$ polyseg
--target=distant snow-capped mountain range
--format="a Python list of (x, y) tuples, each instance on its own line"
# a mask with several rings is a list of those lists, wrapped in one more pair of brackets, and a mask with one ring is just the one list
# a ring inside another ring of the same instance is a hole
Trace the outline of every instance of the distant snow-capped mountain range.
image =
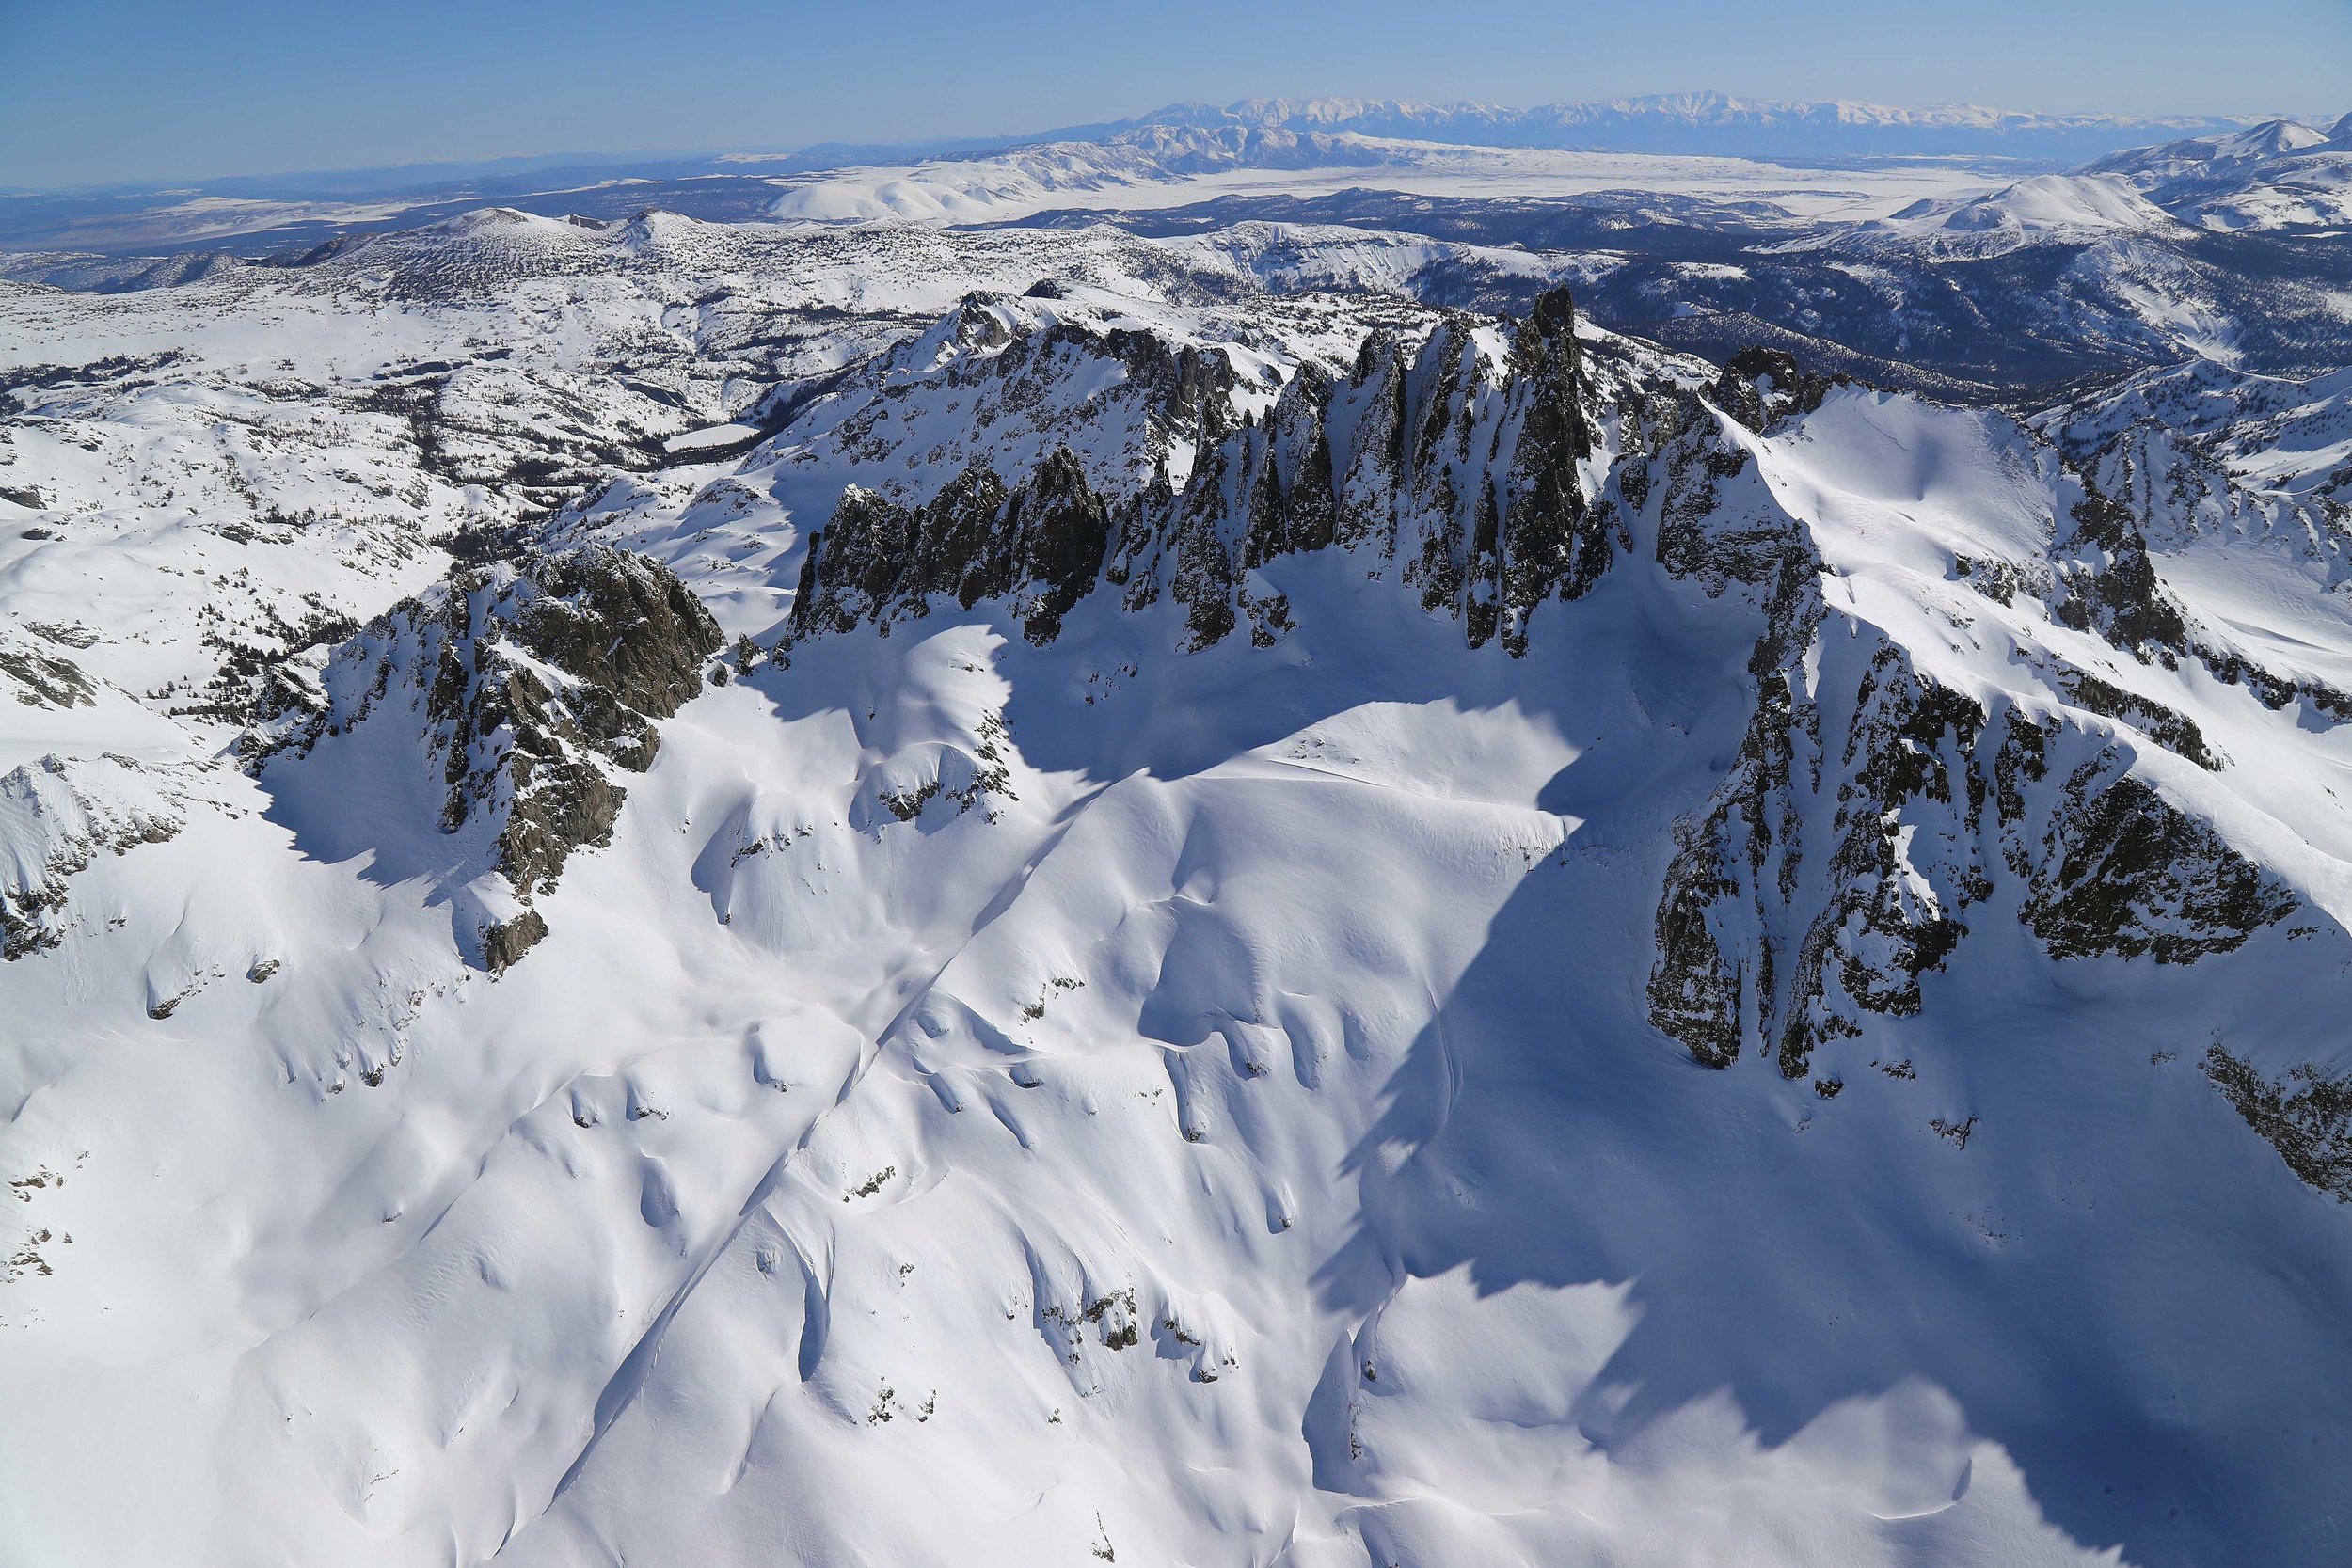
[(559, 213), (547, 199), (560, 195), (593, 204), (620, 193), (707, 218), (753, 217), (771, 196), (766, 182), (831, 169), (991, 158), (1016, 150), (1108, 146), (1151, 150), (1234, 144), (1241, 132), (1259, 149), (1306, 149), (1288, 157), (1377, 163), (1349, 138), (1514, 150), (1837, 161), (1917, 157), (2006, 160), (2052, 169), (2125, 149), (2186, 137), (2225, 136), (2265, 123), (2264, 117), (2128, 117), (2004, 111), (1968, 104), (1901, 108), (1849, 101), (1787, 102), (1691, 92), (1519, 108), (1345, 98), (1249, 99), (1228, 105), (1174, 104), (1131, 119), (914, 145), (823, 144), (788, 151), (745, 151), (709, 155), (559, 155), (329, 173), (230, 178), (151, 188), (0, 195), (0, 247), (91, 249), (188, 248), (245, 236), (271, 236), (279, 245), (327, 234), (412, 224), (492, 200)]
[[(498, 245), (424, 246), (443, 271), (462, 253), (489, 265), (590, 266), (580, 256), (621, 254), (667, 201), (753, 222), (724, 231), (1109, 225), (1146, 236), (1263, 234), (1269, 282), (1375, 292), (1406, 288), (1436, 302), (1489, 309), (1523, 307), (1540, 278), (1574, 277), (1595, 320), (1715, 357), (1767, 341), (1814, 368), (1979, 402), (2039, 384), (2201, 356), (2260, 373), (2315, 374), (2352, 359), (2352, 262), (2337, 238), (2352, 210), (2352, 116), (2325, 128), (2280, 120), (2132, 149), (2070, 170), (2017, 176), (2011, 165), (1904, 157), (1840, 167), (1728, 158), (1414, 141), (1255, 122), (1351, 122), (1362, 106), (1271, 104), (1169, 113), (1166, 122), (978, 155), (803, 172), (748, 163), (762, 171), (677, 181), (574, 185), (488, 210), (453, 196), (414, 207), (378, 202), (368, 232), (305, 218), (200, 250), (177, 243), (140, 255), (48, 251), (0, 256), (0, 284), (102, 293), (180, 287), (238, 269), (389, 268), (405, 278), (418, 263), (399, 230), (421, 236), (437, 225), (505, 237)], [(151, 217), (187, 233), (299, 217), (299, 203), (262, 209), (192, 198)], [(1302, 252), (1297, 235), (1337, 224), (1361, 238), (1318, 237)]]
[(2010, 111), (1971, 104), (1899, 107), (1848, 100), (1786, 101), (1692, 92), (1554, 103), (1523, 109), (1479, 103), (1437, 103), (1344, 98), (1248, 99), (1225, 106), (1177, 104), (1142, 118), (1140, 124), (1237, 125), (1465, 144), (1751, 157), (1982, 156), (2072, 162), (2115, 147), (2187, 135), (2222, 134), (2259, 122), (2258, 117), (2130, 117)]
[(1948, 230), (2007, 234), (2162, 226), (2169, 219), (2217, 231), (2322, 228), (2344, 223), (2352, 213), (2352, 115), (2327, 131), (2282, 119), (2123, 150), (2077, 168), (1995, 185), (2003, 166), (1956, 159), (1883, 159), (1866, 170), (1668, 151), (1602, 151), (1301, 127), (1314, 115), (1266, 112), (1263, 125), (1237, 115), (1205, 124), (1154, 123), (1101, 141), (1047, 142), (981, 156), (947, 157), (786, 177), (771, 215), (789, 221), (912, 220), (950, 223), (1011, 222), (1071, 207), (1164, 207), (1247, 189), (1391, 188), (1424, 194), (1547, 196), (1618, 188), (1707, 191), (1743, 185), (1773, 196), (1794, 217), (1838, 222), (1870, 218), (1882, 195), (1909, 187), (1925, 193), (1897, 219), (1933, 218)]

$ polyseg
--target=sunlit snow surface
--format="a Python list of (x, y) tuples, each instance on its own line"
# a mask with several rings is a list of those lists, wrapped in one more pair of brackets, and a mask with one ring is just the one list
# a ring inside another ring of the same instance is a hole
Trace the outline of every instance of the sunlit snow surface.
[(1057, 208), (1150, 209), (1256, 194), (1305, 195), (1345, 190), (1391, 190), (1423, 196), (1510, 198), (1639, 190), (1775, 202), (1803, 219), (1848, 221), (1881, 215), (1911, 201), (1955, 192), (1981, 193), (1990, 183), (1983, 174), (1949, 162), (1925, 160), (1863, 170), (1790, 167), (1745, 159), (1451, 146), (1347, 135), (1228, 147), (1217, 139), (1172, 135), (1104, 144), (1057, 143), (985, 157), (829, 171), (788, 181), (771, 211), (782, 221), (846, 222), (884, 219), (951, 223), (1006, 222)]
[[(1177, 606), (1129, 612), (1100, 592), (1041, 649), (990, 604), (810, 642), (681, 709), (606, 848), (580, 853), (541, 905), (553, 934), (501, 977), (467, 967), (429, 875), (433, 827), (359, 752), (256, 782), (220, 756), (230, 725), (169, 713), (214, 666), (208, 617), (376, 612), (440, 574), (450, 529), (526, 511), (503, 466), (553, 432), (691, 455), (759, 402), (728, 356), (774, 329), (807, 375), (898, 345), (751, 455), (621, 475), (564, 522), (669, 562), (736, 634), (776, 632), (811, 530), (846, 482), (931, 490), (964, 461), (1034, 462), (1049, 431), (948, 403), (945, 313), (965, 292), (1062, 279), (1061, 298), (986, 301), (1006, 322), (1142, 327), (1283, 378), (1431, 316), (1402, 299), (1250, 294), (1406, 264), (1356, 235), (1148, 244), (1111, 234), (748, 231), (652, 220), (623, 236), (500, 215), (353, 252), (342, 272), (101, 299), (40, 293), (0, 300), (14, 364), (189, 354), (101, 390), (48, 389), (10, 426), (0, 575), (7, 642), (65, 654), (96, 683), (89, 705), (1, 708), (0, 843), (24, 865), (167, 818), (176, 829), (75, 872), (64, 943), (0, 968), (0, 1244), (40, 1256), (0, 1289), (0, 1556), (31, 1563), (1123, 1563), (1772, 1565), (2324, 1562), (2341, 1553), (2352, 1234), (2195, 1071), (2217, 1030), (2266, 1068), (2342, 1064), (2352, 853), (2343, 730), (2193, 672), (2155, 669), (1958, 579), (1952, 562), (2039, 556), (2060, 493), (2052, 449), (2005, 419), (1853, 389), (1761, 439), (1737, 502), (1803, 519), (1825, 564), (1821, 680), (1888, 638), (1946, 685), (2120, 731), (2065, 703), (2053, 671), (2094, 668), (2193, 717), (2230, 766), (2215, 774), (2143, 747), (2152, 782), (2294, 885), (2311, 926), (2195, 967), (2049, 958), (1996, 903), (1911, 1018), (1825, 1050), (1835, 1101), (1753, 1062), (1710, 1074), (1649, 1026), (1643, 998), (1671, 831), (1731, 766), (1751, 705), (1755, 610), (1658, 566), (1655, 509), (1590, 597), (1541, 608), (1517, 661), (1338, 550), (1263, 566), (1296, 629), (1188, 653)], [(2132, 395), (2272, 412), (2229, 456), (2245, 483), (2151, 545), (2191, 610), (2300, 675), (2352, 687), (2339, 541), (2305, 528), (2297, 486), (2341, 456), (2345, 392), (2212, 372)], [(357, 403), (380, 371), (447, 359), (488, 479), (424, 462), (403, 414)], [(1050, 425), (1110, 485), (1142, 482), (1118, 385), (1073, 388)], [(992, 720), (1009, 735), (1009, 796), (989, 812), (882, 807), (972, 762)], [(701, 304), (715, 274), (755, 277), (772, 317)], [(328, 521), (261, 523), (245, 492)]]

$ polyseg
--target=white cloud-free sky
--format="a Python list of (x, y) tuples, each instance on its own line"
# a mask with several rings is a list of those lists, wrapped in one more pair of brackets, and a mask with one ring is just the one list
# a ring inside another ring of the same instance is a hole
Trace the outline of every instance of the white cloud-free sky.
[(1130, 116), (1171, 101), (1324, 93), (1528, 104), (1645, 92), (1712, 89), (1755, 96), (2135, 113), (2316, 113), (2352, 108), (2351, 0), (1202, 0), (1143, 6), (1010, 0), (685, 0), (648, 5), (602, 0), (0, 0), (0, 186), (39, 188), (561, 151), (785, 148), (821, 140), (894, 141), (1027, 130)]

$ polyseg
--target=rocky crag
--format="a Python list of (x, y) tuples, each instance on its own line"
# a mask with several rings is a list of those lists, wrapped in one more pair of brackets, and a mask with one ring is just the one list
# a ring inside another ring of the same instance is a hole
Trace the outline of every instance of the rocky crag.
[(494, 971), (509, 967), (548, 931), (532, 899), (552, 888), (573, 851), (607, 843), (626, 793), (621, 778), (649, 768), (660, 747), (659, 721), (698, 691), (723, 639), (707, 611), (667, 568), (637, 555), (593, 546), (454, 569), (445, 583), (396, 607), (328, 654), (316, 671), (280, 670), (262, 725), (248, 736), (246, 750), (262, 775), (320, 760), (371, 724), (412, 727), (421, 743), (418, 760), (438, 799), (433, 829), (468, 847), (462, 870), (489, 882), (468, 898), (482, 911), (471, 933), (476, 958)]
[[(2043, 442), (1998, 415), (1980, 418), (2016, 451), (2048, 517), (2031, 553), (1948, 556), (1949, 581), (1987, 608), (2097, 640), (2099, 655), (2036, 648), (2042, 683), (2035, 698), (1977, 689), (1923, 668), (1887, 628), (1829, 607), (1836, 567), (1758, 470), (1761, 444), (1792, 434), (1838, 388), (1774, 350), (1748, 350), (1706, 381), (1677, 362), (1585, 351), (1567, 291), (1555, 290), (1518, 323), (1443, 314), (1423, 334), (1371, 334), (1344, 375), (1302, 363), (1264, 407), (1216, 415), (1240, 376), (1188, 351), (1184, 376), (1137, 374), (1138, 427), (1195, 434), (1176, 485), (1163, 443), (1148, 482), (1121, 491), (1064, 445), (1011, 477), (977, 460), (916, 505), (851, 484), (804, 556), (785, 643), (923, 618), (937, 605), (1004, 601), (1030, 641), (1051, 641), (1075, 603), (1101, 591), (1133, 610), (1173, 600), (1194, 650), (1241, 633), (1270, 645), (1290, 628), (1290, 604), (1256, 574), (1286, 554), (1345, 550), (1460, 626), (1468, 644), (1524, 656), (1541, 607), (1579, 600), (1636, 550), (1757, 628), (1747, 668), (1755, 703), (1736, 755), (1712, 794), (1677, 824), (1659, 898), (1648, 1009), (1655, 1027), (1711, 1068), (1759, 1055), (1793, 1080), (1815, 1074), (1820, 1048), (1922, 1009), (1922, 980), (1988, 920), (2021, 927), (2055, 959), (2119, 956), (2180, 965), (2233, 950), (2300, 906), (2285, 880), (2249, 859), (2163, 784), (2173, 768), (2227, 768), (2194, 721), (2109, 667), (2109, 655), (2151, 674), (2194, 668), (2280, 708), (2304, 697), (2341, 711), (2326, 682), (2277, 670), (2185, 609), (2158, 573), (2148, 540), (2215, 511), (2212, 494), (2136, 483), (2146, 438)], [(1057, 325), (1028, 342), (969, 301), (1016, 388), (1048, 354), (1153, 368), (1177, 356)], [(2280, 510), (2246, 499), (2206, 463), (2207, 487), (2265, 520)], [(985, 358), (947, 377), (962, 398), (989, 383)]]

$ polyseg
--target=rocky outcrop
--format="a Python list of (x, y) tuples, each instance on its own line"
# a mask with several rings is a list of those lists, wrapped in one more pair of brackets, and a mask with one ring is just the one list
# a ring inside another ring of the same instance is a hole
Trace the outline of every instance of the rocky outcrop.
[[(1941, 968), (2005, 883), (2014, 913), (2054, 959), (2114, 957), (2181, 964), (2232, 950), (2298, 907), (2295, 894), (2131, 771), (2134, 747), (2056, 718), (2040, 721), (2005, 698), (1995, 709), (1921, 674), (1899, 647), (1882, 640), (1850, 685), (1819, 641), (1818, 589), (1783, 578), (1751, 668), (1758, 692), (1736, 762), (1703, 807), (1680, 822), (1658, 907), (1648, 1008), (1653, 1024), (1708, 1066), (1727, 1067), (1748, 1049), (1773, 1058), (1786, 1077), (1804, 1078), (1823, 1044), (1866, 1034), (1870, 1020), (1919, 1014), (1922, 975)], [(2080, 758), (2054, 785), (2054, 757)]]
[[(1232, 417), (1232, 373), (1115, 340), (1130, 376), (1154, 388), (1158, 402), (1193, 407), (1194, 448), (1179, 464), (1159, 453), (1155, 477), (1132, 494), (1102, 496), (1066, 447), (1017, 479), (974, 465), (919, 506), (852, 486), (809, 551), (791, 630), (796, 638), (921, 614), (931, 598), (1007, 600), (1033, 641), (1051, 640), (1068, 610), (1100, 582), (1116, 587), (1134, 610), (1168, 598), (1183, 606), (1191, 647), (1208, 647), (1247, 625), (1255, 641), (1275, 641), (1289, 623), (1281, 596), (1252, 582), (1255, 572), (1284, 556), (1338, 546), (1365, 557), (1373, 576), (1393, 574), (1417, 590), (1427, 609), (1461, 620), (1468, 641), (1526, 652), (1529, 618), (1540, 603), (1585, 594), (1630, 540), (1596, 474), (1595, 398), (1565, 289), (1544, 294), (1527, 319), (1507, 328), (1451, 316), (1419, 344), (1375, 334), (1344, 379), (1302, 366), (1266, 408)], [(1001, 360), (988, 407), (1009, 401), (1032, 364), (1075, 329), (1058, 325), (1028, 344), (993, 312), (965, 309), (956, 334), (1006, 334), (984, 343)]]
[[(1929, 677), (1884, 630), (1850, 617), (1832, 637), (1810, 532), (1755, 481), (1744, 436), (1817, 403), (1824, 388), (1763, 356), (1741, 356), (1704, 399), (1687, 391), (1651, 394), (1633, 413), (1613, 483), (1629, 506), (1657, 499), (1660, 564), (1730, 606), (1745, 600), (1763, 624), (1747, 669), (1755, 692), (1747, 729), (1732, 765), (1706, 802), (1678, 824), (1655, 917), (1656, 955), (1647, 989), (1651, 1022), (1705, 1064), (1723, 1068), (1752, 1051), (1801, 1079), (1824, 1045), (1922, 1011), (1922, 977), (1941, 967), (1997, 896), (2057, 959), (2108, 956), (2183, 962), (2233, 949), (2295, 907), (2295, 895), (2131, 771), (2139, 753), (2161, 749), (2210, 771), (2224, 767), (2194, 721), (2165, 704), (2081, 669), (2051, 670), (2052, 699), (2137, 729), (2110, 736), (2087, 718), (2031, 714), (2013, 697), (1980, 698)], [(2058, 606), (2083, 606), (2078, 623), (2154, 664), (2191, 645), (2129, 516), (2091, 492), (2063, 541)], [(1963, 562), (1962, 575), (2005, 605), (2032, 575), (2026, 567)]]
[(391, 610), (338, 649), (314, 677), (279, 686), (273, 713), (248, 736), (247, 754), (259, 770), (297, 764), (368, 725), (411, 726), (440, 801), (435, 827), (445, 835), (471, 835), (482, 850), (472, 871), (498, 883), (481, 903), (469, 946), (493, 970), (512, 963), (547, 931), (531, 900), (551, 889), (573, 850), (607, 843), (626, 793), (619, 779), (649, 768), (660, 744), (656, 724), (699, 690), (723, 638), (707, 611), (666, 568), (641, 555), (593, 546), (454, 570), (441, 585)]
[(44, 648), (27, 639), (18, 639), (0, 627), (0, 693), (8, 694), (25, 706), (58, 708), (95, 705), (95, 688), (86, 673), (71, 659)]
[[(2352, 534), (2352, 513), (2324, 495), (2250, 499), (2233, 485), (2215, 451), (2193, 446), (2164, 462), (2150, 430), (2134, 429), (2099, 449), (2077, 449), (2068, 474), (2080, 495), (2059, 532), (2052, 561), (2034, 585), (2058, 623), (2100, 636), (2141, 663), (2173, 669), (2193, 658), (2223, 683), (2241, 685), (2274, 711), (2302, 699), (2332, 722), (2352, 718), (2352, 695), (2305, 672), (2280, 673), (2231, 644), (2227, 636), (2192, 617), (2157, 570), (2150, 544), (2159, 506), (2174, 514), (2160, 531), (2195, 537), (2199, 525), (2248, 536), (2247, 545), (2285, 548), (2307, 557), (2315, 572), (2339, 580), (2344, 569), (2344, 540)], [(2154, 731), (2159, 721), (2147, 700), (2088, 678), (2074, 700)], [(2169, 721), (2187, 730), (2177, 739), (2158, 735), (2163, 743), (2210, 768), (2221, 766), (2186, 719), (2171, 714)], [(2121, 700), (2123, 706), (2099, 706), (2099, 687)]]
[(2210, 1082), (2224, 1096), (2254, 1132), (2270, 1144), (2297, 1179), (2342, 1202), (2352, 1202), (2352, 1077), (2329, 1074), (2309, 1064), (2295, 1066), (2280, 1079), (2271, 1079), (2217, 1040), (2208, 1050), (2201, 1065)]
[(1394, 565), (1428, 610), (1458, 618), (1472, 647), (1498, 641), (1515, 656), (1527, 651), (1529, 616), (1541, 602), (1582, 596), (1628, 542), (1612, 507), (1595, 500), (1593, 389), (1585, 373), (1569, 293), (1551, 291), (1508, 333), (1466, 318), (1448, 318), (1417, 348), (1377, 336), (1365, 343), (1350, 378), (1327, 391), (1311, 380), (1284, 397), (1262, 428), (1253, 425), (1202, 462), (1192, 488), (1136, 531), (1130, 602), (1149, 597), (1163, 579), (1186, 608), (1197, 643), (1214, 641), (1246, 617), (1262, 639), (1269, 630), (1264, 607), (1248, 603), (1248, 571), (1279, 555), (1333, 543), (1369, 557), (1375, 576)]
[(179, 834), (186, 823), (188, 797), (180, 770), (160, 769), (115, 756), (74, 761), (52, 754), (0, 775), (0, 959), (14, 961), (57, 946), (73, 925), (69, 881), (106, 854), (122, 854), (140, 845), (167, 842)]
[(2211, 827), (2178, 811), (2141, 780), (2119, 773), (2113, 759), (2102, 756), (2084, 764), (2069, 776), (2044, 838), (2024, 907), (2024, 920), (2056, 958), (2152, 956), (2159, 963), (2185, 963), (2237, 948), (2257, 930), (2281, 919), (2298, 906), (2294, 894), (2226, 843)]
[[(1822, 614), (1817, 586), (1818, 560), (1793, 531), (1784, 530), (1754, 550), (1734, 547), (1706, 563), (1720, 574), (1718, 594), (1731, 581), (1772, 573), (1764, 627), (1748, 663), (1759, 692), (1732, 767), (1704, 809), (1676, 825), (1676, 847), (1656, 918), (1657, 957), (1648, 986), (1651, 1021), (1708, 1066), (1727, 1067), (1740, 1055), (1744, 1041), (1770, 1032), (1779, 992), (1777, 915), (1795, 895), (1803, 845), (1796, 784), (1801, 761), (1805, 778), (1818, 778), (1819, 716), (1792, 678)], [(1708, 459), (1685, 448), (1666, 464), (1671, 472)]]
[(1960, 915), (1992, 890), (1980, 851), (1987, 786), (1970, 764), (1987, 722), (1984, 709), (1969, 697), (1920, 677), (1892, 646), (1882, 649), (1865, 673), (1840, 758), (1841, 780), (1832, 813), (1818, 905), (1798, 943), (1776, 1043), (1776, 1057), (1786, 1077), (1804, 1077), (1820, 1042), (1862, 1034), (1865, 1015), (1910, 1017), (1921, 1011), (1920, 976), (1941, 966), (1968, 928)]
[(1525, 652), (1527, 615), (1547, 597), (1576, 598), (1588, 591), (1610, 562), (1611, 540), (1606, 527), (1595, 527), (1581, 467), (1595, 452), (1582, 365), (1570, 296), (1564, 288), (1543, 295), (1515, 335), (1511, 362), (1518, 424), (1512, 444), (1506, 498), (1500, 506), (1500, 538), (1490, 531), (1499, 508), (1491, 488), (1481, 494), (1473, 534), (1473, 580), (1484, 575), (1493, 585), (1493, 594), (1474, 595), (1468, 606), (1470, 641), (1477, 646), (1498, 631), (1513, 653)]
[(1651, 1022), (1708, 1066), (1727, 1067), (1749, 1047), (1775, 1058), (1786, 1077), (1804, 1077), (1820, 1043), (1862, 1035), (1869, 1016), (1904, 1017), (1921, 1011), (1920, 976), (1940, 967), (1968, 928), (1963, 913), (1992, 892), (1983, 837), (1990, 785), (1974, 766), (1989, 720), (1978, 702), (1922, 676), (1899, 649), (1884, 641), (1851, 674), (1824, 668), (1818, 688), (1804, 678), (1821, 612), (1809, 571), (1796, 560), (1779, 576), (1750, 671), (1759, 689), (1735, 764), (1702, 809), (1680, 823), (1656, 917), (1657, 955), (1648, 987)]
[(1751, 346), (1731, 356), (1708, 393), (1708, 402), (1753, 433), (1761, 435), (1784, 419), (1815, 411), (1836, 383), (1830, 378), (1803, 370), (1790, 353), (1764, 346)]
[(2144, 531), (2128, 507), (2109, 497), (2087, 477), (2080, 479), (2084, 498), (2072, 508), (2071, 528), (2060, 540), (2052, 614), (2059, 623), (2097, 634), (2144, 662), (2176, 663), (2180, 655), (2190, 650), (2190, 630), (2180, 606), (2164, 587), (2152, 562)]
[(1066, 449), (1057, 449), (1019, 489), (1009, 489), (993, 468), (968, 467), (926, 505), (906, 508), (875, 492), (854, 488), (844, 495), (830, 522), (809, 542), (789, 626), (794, 636), (925, 615), (932, 595), (949, 597), (966, 609), (984, 598), (1011, 600), (1032, 641), (1046, 642), (1058, 633), (1063, 615), (1097, 582), (1113, 526), (1105, 503), (1090, 489), (1082, 466)]
[(1009, 490), (1026, 487), (1029, 472), (1064, 446), (1078, 445), (1091, 489), (1107, 498), (1129, 498), (1155, 473), (1182, 475), (1193, 453), (1236, 429), (1243, 402), (1263, 395), (1264, 385), (1237, 369), (1234, 349), (1219, 343), (1183, 341), (1135, 325), (1110, 323), (1048, 296), (973, 293), (931, 328), (828, 383), (790, 416), (781, 436), (787, 467), (814, 465), (907, 508), (930, 501), (943, 479), (977, 468), (995, 470)]

